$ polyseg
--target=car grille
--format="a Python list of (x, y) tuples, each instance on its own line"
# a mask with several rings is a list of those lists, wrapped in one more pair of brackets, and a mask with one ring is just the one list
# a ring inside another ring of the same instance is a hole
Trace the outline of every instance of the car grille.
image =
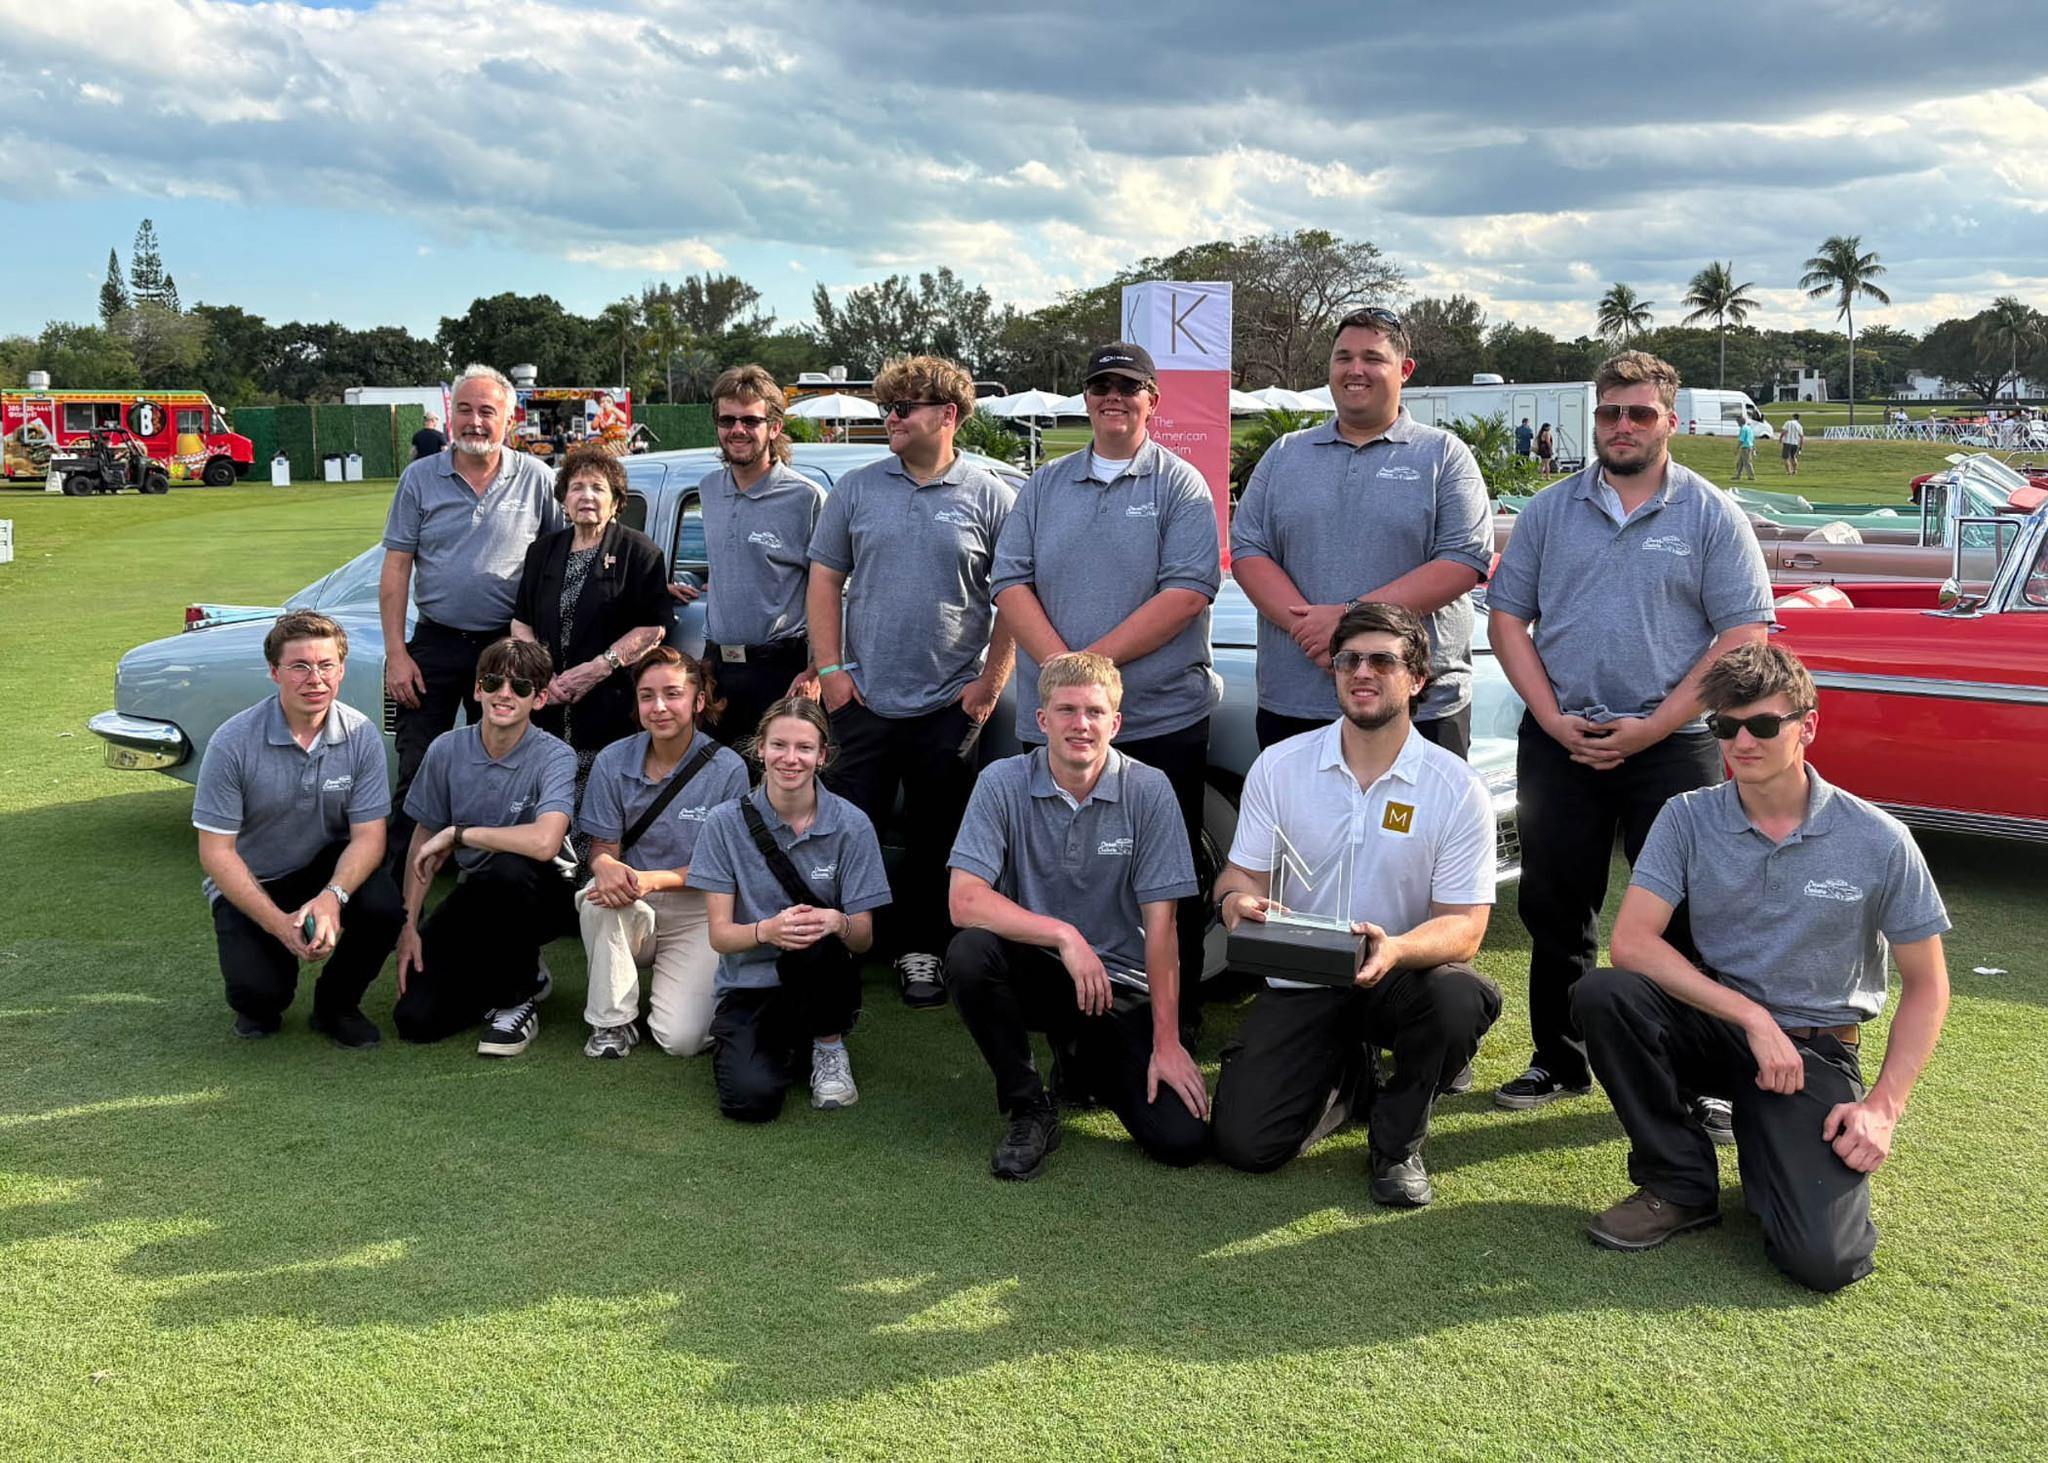
[(395, 735), (397, 720), (397, 705), (387, 691), (382, 698), (382, 731), (388, 735)]
[(1521, 852), (1517, 819), (1512, 813), (1501, 818), (1497, 825), (1497, 878), (1502, 881), (1518, 879), (1521, 871)]

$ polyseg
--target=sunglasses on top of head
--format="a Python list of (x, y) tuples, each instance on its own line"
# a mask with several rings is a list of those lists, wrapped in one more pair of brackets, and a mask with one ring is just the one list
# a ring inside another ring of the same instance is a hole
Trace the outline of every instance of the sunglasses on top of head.
[(485, 693), (494, 694), (509, 685), (514, 695), (522, 699), (531, 697), (535, 694), (536, 686), (535, 682), (527, 678), (494, 673), (479, 675), (479, 683)]
[(1594, 408), (1593, 416), (1600, 425), (1610, 427), (1619, 423), (1625, 415), (1631, 424), (1641, 427), (1651, 427), (1664, 418), (1665, 410), (1661, 406), (1638, 404), (1625, 405), (1615, 404), (1601, 404)]
[(1804, 720), (1806, 712), (1780, 714), (1765, 713), (1743, 718), (1737, 718), (1718, 713), (1708, 716), (1708, 726), (1714, 736), (1721, 740), (1732, 740), (1741, 730), (1746, 730), (1757, 740), (1771, 740), (1777, 738), (1784, 726)]

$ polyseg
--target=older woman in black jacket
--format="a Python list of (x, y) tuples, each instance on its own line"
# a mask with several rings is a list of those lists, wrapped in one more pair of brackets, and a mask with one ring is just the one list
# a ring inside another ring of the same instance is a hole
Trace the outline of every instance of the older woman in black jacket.
[(647, 536), (616, 521), (627, 498), (627, 478), (619, 459), (596, 447), (569, 450), (559, 465), (555, 489), (571, 527), (538, 538), (527, 551), (511, 628), (514, 637), (539, 641), (549, 652), (556, 669), (533, 723), (564, 738), (578, 751), (579, 786), (598, 750), (638, 729), (629, 667), (662, 639), (672, 619), (662, 552)]

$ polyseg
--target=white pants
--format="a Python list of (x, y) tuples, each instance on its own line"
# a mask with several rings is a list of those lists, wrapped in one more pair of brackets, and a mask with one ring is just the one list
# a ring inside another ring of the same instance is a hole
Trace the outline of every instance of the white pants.
[(687, 889), (652, 892), (623, 909), (591, 904), (589, 883), (577, 894), (576, 905), (589, 968), (585, 1020), (594, 1027), (626, 1025), (639, 1016), (639, 964), (651, 964), (648, 1027), (655, 1042), (671, 1055), (695, 1055), (707, 1049), (715, 1003), (714, 986), (717, 958), (709, 942), (707, 905), (703, 893)]

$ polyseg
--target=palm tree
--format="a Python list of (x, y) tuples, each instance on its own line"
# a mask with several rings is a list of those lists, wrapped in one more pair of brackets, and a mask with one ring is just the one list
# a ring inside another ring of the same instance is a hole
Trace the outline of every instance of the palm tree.
[(1617, 281), (1600, 299), (1597, 308), (1597, 326), (1602, 337), (1618, 345), (1623, 345), (1648, 331), (1653, 324), (1652, 309), (1655, 302), (1638, 298), (1632, 287)]
[(1732, 261), (1726, 264), (1713, 261), (1694, 276), (1682, 303), (1694, 308), (1682, 321), (1688, 326), (1709, 318), (1715, 323), (1718, 343), (1717, 389), (1725, 384), (1725, 331), (1728, 324), (1743, 325), (1751, 309), (1758, 308), (1758, 302), (1747, 294), (1754, 282), (1734, 283)]
[(1853, 317), (1853, 302), (1860, 295), (1889, 306), (1889, 295), (1871, 280), (1887, 272), (1874, 251), (1862, 253), (1860, 236), (1831, 236), (1821, 244), (1819, 253), (1807, 261), (1799, 284), (1813, 300), (1834, 294), (1838, 304), (1838, 318), (1846, 320), (1849, 347), (1848, 358), (1849, 423), (1853, 426), (1855, 405), (1854, 372), (1855, 331)]
[(619, 385), (622, 389), (629, 385), (628, 372), (629, 357), (637, 343), (640, 329), (639, 305), (629, 297), (607, 306), (600, 312), (597, 318), (601, 338), (609, 345), (615, 345), (618, 351), (620, 367)]
[(645, 310), (646, 326), (645, 346), (654, 352), (664, 374), (667, 390), (666, 400), (675, 403), (675, 359), (677, 354), (690, 340), (690, 333), (672, 304), (665, 300), (658, 300)]
[(1274, 443), (1289, 433), (1318, 425), (1323, 419), (1320, 413), (1275, 408), (1267, 411), (1247, 428), (1236, 434), (1231, 451), (1230, 477), (1233, 501), (1242, 494), (1259, 462)]
[(2011, 364), (2010, 373), (2015, 385), (2016, 399), (2020, 370), (2017, 357), (2023, 347), (2030, 347), (2040, 341), (2048, 325), (2040, 314), (2015, 297), (2004, 296), (1996, 299), (1987, 313), (1990, 317), (1986, 327), (1993, 338), (2005, 341), (2011, 349)]

